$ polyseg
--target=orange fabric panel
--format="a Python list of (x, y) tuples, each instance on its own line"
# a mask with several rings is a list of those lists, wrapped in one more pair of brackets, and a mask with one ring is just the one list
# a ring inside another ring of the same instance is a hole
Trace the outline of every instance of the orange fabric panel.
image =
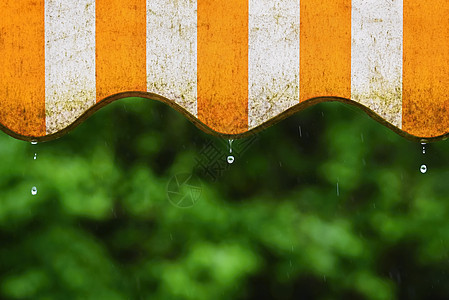
[(45, 123), (45, 59), (44, 54), (45, 44), (44, 21), (44, 0), (2, 0), (0, 4), (0, 81), (2, 85), (0, 92), (0, 122), (13, 131), (25, 136), (44, 136), (46, 132)]
[(433, 1), (404, 1), (403, 72), (403, 103), (402, 130), (417, 136), (436, 136), (444, 134), (449, 131), (449, 99), (448, 95), (449, 87), (449, 2), (445, 0), (437, 0)]
[(248, 130), (248, 0), (240, 0), (225, 1), (219, 0), (199, 0), (197, 15), (198, 22), (197, 35), (197, 62), (198, 98), (197, 102), (198, 118), (212, 129), (222, 133), (240, 133)]
[(146, 91), (146, 0), (97, 0), (95, 4), (96, 14), (96, 88), (97, 102), (106, 96), (125, 91)]
[(337, 96), (346, 98), (350, 98), (351, 94), (351, 0), (330, 0), (326, 1), (302, 0), (300, 2), (300, 101), (319, 96)]

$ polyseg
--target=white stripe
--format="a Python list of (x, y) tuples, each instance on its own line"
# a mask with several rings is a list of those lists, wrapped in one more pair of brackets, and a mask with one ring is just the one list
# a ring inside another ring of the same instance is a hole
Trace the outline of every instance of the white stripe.
[(351, 88), (352, 99), (366, 106), (371, 109), (387, 121), (399, 128), (402, 126), (402, 64), (403, 48), (402, 44), (403, 34), (403, 0), (352, 0), (352, 21)]
[(167, 0), (147, 0), (147, 86), (148, 92), (155, 93), (174, 101), (186, 109), (195, 116), (197, 116), (197, 105), (196, 101), (197, 93), (197, 2), (189, 0), (179, 0), (175, 1)]
[(299, 20), (300, 6), (298, 0), (249, 0), (249, 84), (248, 117), (249, 130), (276, 116), (299, 102), (299, 36), (300, 24)]
[(95, 0), (87, 0), (69, 1), (63, 0), (45, 1), (45, 87), (46, 121), (47, 135), (59, 131), (75, 121), (81, 114), (96, 102), (95, 67)]

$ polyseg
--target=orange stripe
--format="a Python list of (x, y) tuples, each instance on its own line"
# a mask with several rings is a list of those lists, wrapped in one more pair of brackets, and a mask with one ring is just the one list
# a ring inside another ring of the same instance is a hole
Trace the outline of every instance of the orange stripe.
[(0, 4), (0, 81), (1, 85), (0, 92), (0, 123), (15, 132), (27, 136), (45, 136), (45, 61), (44, 54), (45, 44), (44, 21), (44, 0), (2, 0)]
[(107, 96), (117, 93), (127, 91), (146, 91), (146, 0), (97, 0), (95, 4), (96, 6), (96, 88), (97, 102)]
[(198, 99), (197, 106), (199, 119), (214, 130), (223, 133), (240, 133), (248, 130), (248, 0), (240, 0), (225, 1), (220, 0), (198, 0), (197, 19), (198, 17), (197, 43), (198, 61), (197, 59)]
[(329, 0), (325, 1), (307, 0), (300, 0), (300, 101), (319, 96), (337, 96), (346, 98), (350, 98), (351, 92), (351, 0)]
[(416, 136), (429, 137), (440, 135), (449, 132), (449, 99), (448, 95), (449, 79), (449, 2), (445, 0), (436, 0), (434, 1), (404, 1), (403, 72), (403, 130)]

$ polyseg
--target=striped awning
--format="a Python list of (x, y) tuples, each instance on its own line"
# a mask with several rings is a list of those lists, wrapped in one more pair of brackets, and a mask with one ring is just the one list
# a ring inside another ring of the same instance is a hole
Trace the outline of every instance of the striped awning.
[(242, 136), (261, 128), (317, 102), (338, 100), (359, 106), (377, 120), (408, 138), (432, 140), (444, 137), (449, 131), (449, 1), (363, 0), (47, 0), (3, 0), (0, 4), (0, 124), (4, 131), (18, 138), (45, 140), (60, 136), (103, 105), (122, 97), (139, 96), (163, 101), (182, 112), (205, 131), (226, 136)]

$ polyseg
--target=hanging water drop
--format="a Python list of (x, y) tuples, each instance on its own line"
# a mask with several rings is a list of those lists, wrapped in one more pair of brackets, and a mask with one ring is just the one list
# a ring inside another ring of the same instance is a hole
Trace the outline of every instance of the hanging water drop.
[(33, 186), (31, 190), (31, 193), (33, 196), (37, 194), (37, 187)]
[(32, 145), (36, 145), (38, 142), (36, 140), (32, 140), (31, 143)]
[(420, 171), (422, 174), (423, 174), (427, 172), (427, 167), (424, 163), (422, 166), (421, 164)]

